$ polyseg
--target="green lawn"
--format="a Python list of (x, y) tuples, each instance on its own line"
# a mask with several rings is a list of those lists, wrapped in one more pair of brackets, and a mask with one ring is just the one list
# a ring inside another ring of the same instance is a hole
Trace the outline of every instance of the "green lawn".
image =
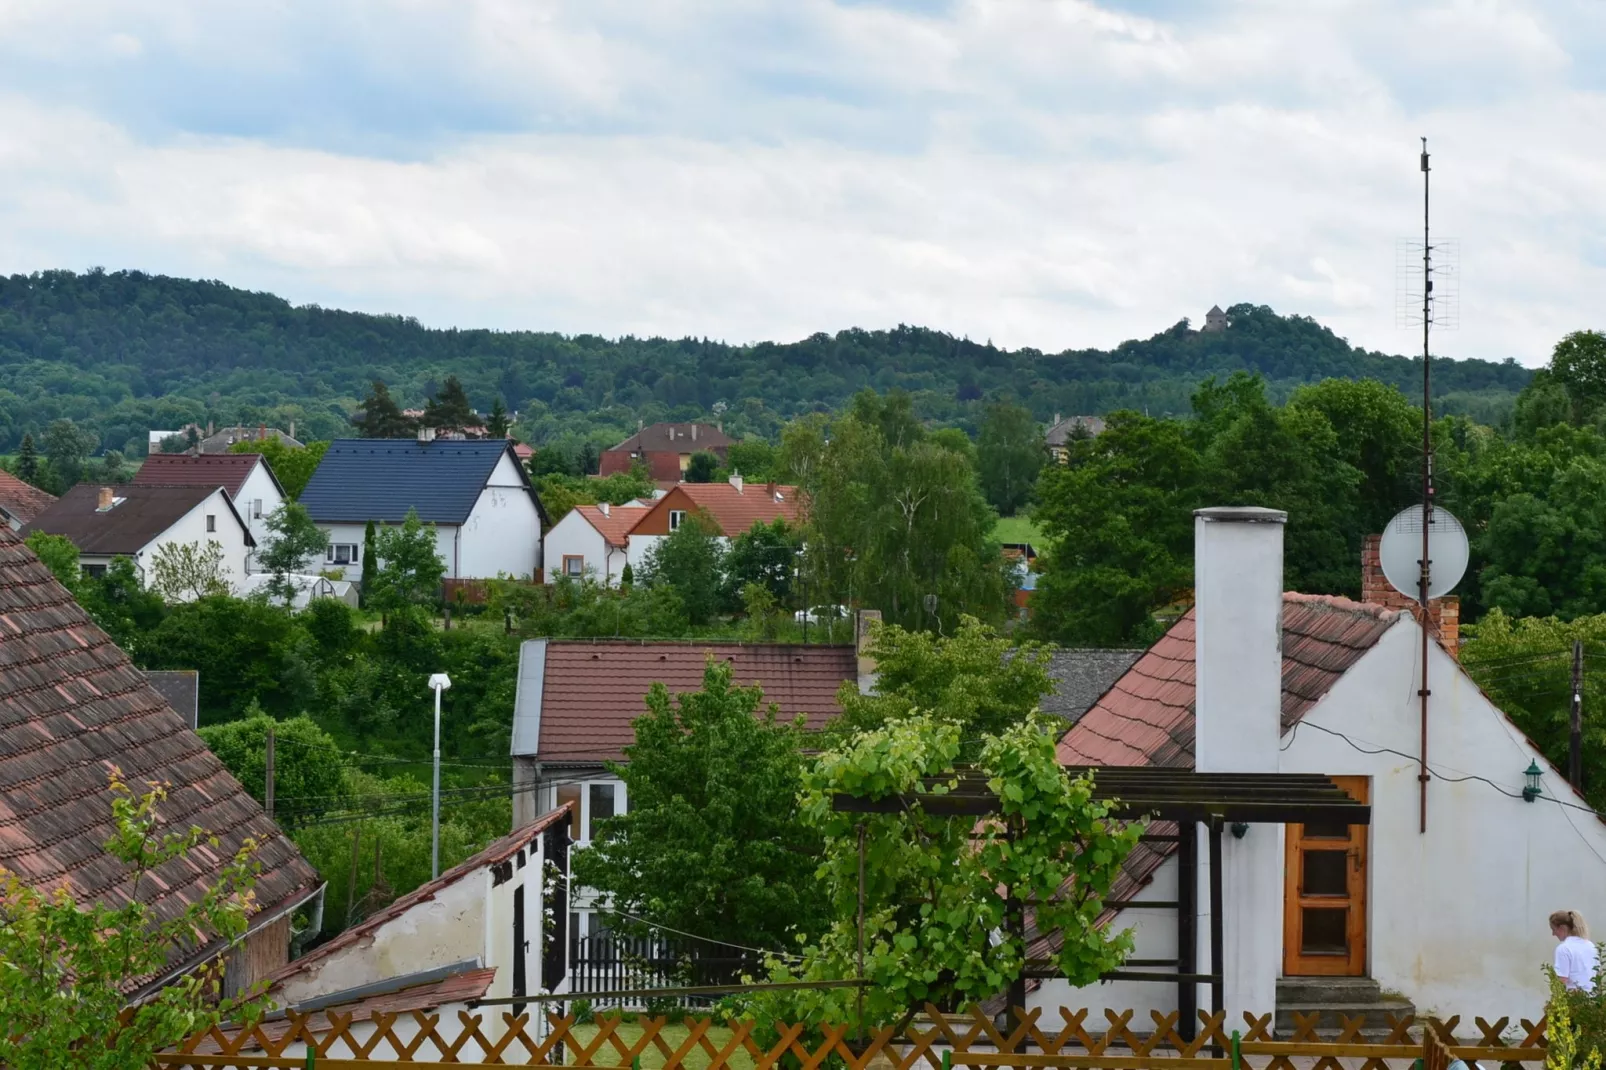
[(1024, 516), (1000, 518), (993, 532), (1001, 543), (1030, 543), (1040, 551), (1045, 548), (1044, 535), (1029, 518)]
[[(592, 1055), (588, 1065), (608, 1067), (630, 1066), (610, 1039), (605, 1041)], [(672, 1052), (676, 1050), (688, 1039), (690, 1027), (684, 1023), (665, 1026), (660, 1036)], [(633, 1048), (642, 1036), (642, 1027), (634, 1022), (623, 1022), (612, 1034), (628, 1049)], [(640, 1056), (642, 1070), (662, 1070), (666, 1060), (656, 1044), (650, 1043)], [(711, 1060), (700, 1043), (687, 1055), (680, 1065), (689, 1070), (705, 1070)], [(725, 1026), (711, 1026), (704, 1036), (717, 1051), (723, 1050), (731, 1038), (731, 1031)], [(751, 1055), (743, 1048), (732, 1055), (725, 1065), (734, 1070), (752, 1070)], [(595, 1038), (598, 1025), (575, 1026), (572, 1034), (583, 1043), (589, 1043)], [(574, 1064), (576, 1060), (574, 1044), (565, 1044), (567, 1063)]]

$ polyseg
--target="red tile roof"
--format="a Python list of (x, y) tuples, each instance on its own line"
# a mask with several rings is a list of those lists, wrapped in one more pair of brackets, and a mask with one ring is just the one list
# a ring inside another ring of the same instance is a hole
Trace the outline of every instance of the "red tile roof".
[(139, 485), (224, 487), (232, 498), (237, 499), (246, 480), (258, 464), (266, 464), (260, 453), (185, 454), (153, 454), (148, 457), (135, 475), (133, 483)]
[(8, 472), (0, 470), (0, 509), (10, 514), (21, 524), (27, 524), (56, 501), (55, 496), (29, 484)]
[(621, 548), (626, 547), (630, 530), (649, 511), (651, 507), (630, 505), (610, 506), (606, 515), (598, 505), (582, 505), (574, 507), (604, 538), (607, 543)]
[(494, 865), (514, 856), (550, 827), (568, 815), (570, 804), (564, 804), (491, 844), (466, 860), (403, 896), (299, 958), (278, 969), (268, 978), (276, 989), (288, 978), (365, 938), (387, 923), (399, 917), (415, 906), (433, 900), (437, 893), (479, 869)]
[[(1066, 765), (1158, 766), (1191, 769), (1194, 763), (1195, 701), (1195, 613), (1190, 609), (1061, 737), (1057, 757)], [(1284, 593), (1282, 727), (1285, 732), (1326, 695), (1339, 678), (1379, 641), (1400, 615), (1397, 611), (1333, 596), (1290, 593)], [(1155, 871), (1174, 850), (1174, 844), (1144, 842), (1135, 847), (1108, 896), (1112, 899), (1128, 899), (1149, 883)], [(1052, 949), (1051, 941), (1038, 937), (1028, 950), (1031, 957), (1046, 957)], [(1174, 835), (1175, 825), (1157, 822), (1153, 832)], [(1117, 914), (1111, 909), (1100, 920), (1105, 923)]]
[(777, 704), (782, 719), (804, 714), (810, 729), (816, 729), (841, 712), (835, 694), (844, 682), (857, 679), (857, 655), (852, 645), (782, 645), (615, 640), (611, 641), (548, 641), (546, 648), (537, 757), (544, 762), (593, 764), (624, 759), (623, 748), (634, 741), (632, 722), (646, 712), (644, 700), (653, 682), (664, 682), (674, 694), (700, 690), (708, 656), (733, 662), (736, 683), (763, 687), (765, 704)]
[[(680, 483), (676, 488), (687, 496), (696, 508), (704, 512), (718, 524), (722, 534), (732, 538), (747, 531), (756, 523), (768, 524), (779, 518), (795, 525), (799, 516), (799, 501), (797, 487), (748, 483), (740, 490), (728, 482), (713, 483)], [(676, 506), (673, 493), (657, 501), (652, 509), (669, 509)]]
[[(108, 774), (115, 765), (136, 790), (151, 780), (171, 782), (170, 795), (159, 811), (169, 830), (199, 826), (218, 837), (220, 844), (163, 865), (140, 885), (139, 893), (163, 919), (174, 917), (200, 896), (247, 837), (259, 841), (262, 871), (255, 889), (260, 923), (305, 898), (319, 885), (317, 874), (247, 792), (14, 533), (0, 525), (0, 865), (37, 889), (68, 886), (78, 900), (116, 902), (130, 894), (131, 872), (102, 848), (113, 831)], [(191, 965), (208, 954), (203, 952), (173, 962), (174, 967)]]

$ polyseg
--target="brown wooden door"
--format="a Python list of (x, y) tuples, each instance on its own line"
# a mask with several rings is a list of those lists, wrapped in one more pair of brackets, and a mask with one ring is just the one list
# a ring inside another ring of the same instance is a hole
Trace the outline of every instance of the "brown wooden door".
[[(1364, 826), (1286, 825), (1284, 959), (1284, 975), (1365, 976), (1367, 963), (1367, 912), (1366, 907), (1368, 827)], [(1369, 778), (1336, 776), (1331, 779), (1359, 802), (1369, 802)]]

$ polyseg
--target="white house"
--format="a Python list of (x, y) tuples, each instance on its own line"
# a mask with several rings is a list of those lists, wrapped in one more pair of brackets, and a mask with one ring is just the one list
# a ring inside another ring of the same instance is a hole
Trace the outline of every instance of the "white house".
[[(800, 518), (800, 501), (797, 488), (787, 485), (746, 483), (739, 474), (733, 474), (727, 482), (678, 484), (656, 499), (630, 530), (627, 556), (634, 572), (641, 571), (654, 547), (688, 516), (698, 515), (711, 524), (722, 539), (729, 540), (748, 531), (756, 524), (768, 525), (779, 519), (795, 526)], [(779, 567), (789, 568), (792, 563), (786, 562)]]
[[(269, 997), (281, 1011), (322, 1012), (311, 1023), (316, 1032), (334, 1012), (355, 1017), (354, 1030), (362, 1040), (372, 1034), (372, 1015), (438, 1008), (463, 1009), (476, 1000), (512, 998), (557, 990), (563, 978), (567, 894), (568, 810), (562, 807), (522, 827), (268, 976)], [(494, 1044), (504, 1031), (503, 1013), (518, 1007), (494, 1006), (480, 1011), (482, 1038)], [(277, 1043), (289, 1028), (281, 1013), (269, 1018), (261, 1028)], [(459, 1025), (456, 1013), (443, 1014), (440, 1034), (451, 1042)], [(440, 1055), (427, 1046), (414, 1059), (431, 1062)], [(301, 1058), (305, 1049), (298, 1041), (284, 1056)], [(401, 1032), (410, 1040), (411, 1016), (404, 1013)], [(401, 1053), (376, 1052), (371, 1058), (401, 1058)]]
[(576, 506), (545, 534), (543, 553), (550, 565), (545, 574), (546, 583), (553, 584), (562, 575), (576, 580), (587, 577), (609, 586), (617, 586), (627, 562), (630, 531), (639, 520), (649, 512), (649, 507), (641, 505), (612, 506), (603, 504)]
[(128, 557), (147, 584), (151, 560), (165, 546), (191, 544), (202, 547), (214, 541), (221, 548), (225, 581), (236, 588), (249, 571), (249, 557), (256, 544), (245, 521), (222, 486), (175, 486), (130, 484), (111, 486), (75, 485), (24, 528), (24, 534), (41, 531), (66, 537), (79, 549), (81, 569), (92, 575), (103, 573), (116, 557)]
[(343, 439), (331, 444), (299, 499), (314, 521), (331, 535), (331, 545), (318, 570), (360, 580), (365, 529), (369, 521), (381, 525), (402, 523), (412, 508), (423, 522), (435, 524), (438, 554), (445, 564), (446, 579), (533, 578), (542, 567), (542, 531), (546, 515), (527, 474), (507, 440), (438, 440), (424, 433), (417, 440)]
[(146, 458), (132, 481), (137, 485), (178, 485), (224, 487), (244, 520), (257, 546), (262, 547), (272, 540), (265, 521), (285, 502), (287, 496), (264, 457), (255, 453), (193, 453), (165, 454), (157, 453)]
[[(1606, 919), (1606, 825), (1468, 676), (1437, 637), (1427, 643), (1413, 612), (1333, 597), (1281, 593), (1282, 512), (1225, 508), (1196, 513), (1196, 606), (1147, 651), (1061, 739), (1060, 760), (1073, 765), (1157, 765), (1220, 772), (1322, 773), (1371, 807), (1370, 827), (1253, 825), (1223, 840), (1225, 1004), (1231, 1023), (1244, 1011), (1318, 1010), (1328, 998), (1385, 1007), (1396, 992), (1424, 1013), (1538, 1018), (1547, 993), (1541, 971), (1555, 949), (1545, 918), (1559, 908)], [(1138, 960), (1176, 961), (1179, 863), (1174, 844), (1145, 843), (1133, 855), (1111, 898), (1138, 902), (1116, 912), (1111, 925), (1135, 930)], [(1037, 986), (1028, 1002), (1052, 1013), (1059, 1006), (1171, 1011), (1177, 1008), (1179, 985), (1121, 980), (1074, 991), (1058, 980)], [(1538, 793), (1526, 792), (1528, 768), (1543, 770)], [(1195, 932), (1209, 934), (1208, 902), (1202, 902)], [(1424, 652), (1427, 666), (1426, 728), (1421, 703)], [(1427, 780), (1418, 780), (1425, 731)], [(1196, 1005), (1209, 1007), (1209, 988), (1202, 987)], [(1210, 961), (1202, 938), (1198, 963)]]

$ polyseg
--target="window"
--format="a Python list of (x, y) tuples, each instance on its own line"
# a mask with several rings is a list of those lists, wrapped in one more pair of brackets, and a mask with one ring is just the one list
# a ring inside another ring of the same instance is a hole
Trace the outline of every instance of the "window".
[(577, 844), (587, 844), (596, 838), (603, 822), (610, 818), (625, 813), (627, 808), (624, 783), (612, 780), (577, 783), (562, 783), (555, 787), (554, 806), (561, 806), (567, 803), (573, 804), (570, 819), (570, 839)]
[(572, 577), (581, 577), (584, 572), (584, 557), (580, 555), (563, 555), (562, 562), (562, 568), (564, 575)]
[(263, 515), (263, 504), (262, 499), (258, 498), (253, 500), (251, 514), (253, 519), (260, 519)]
[(215, 514), (206, 514), (206, 531), (210, 533), (216, 533), (216, 518)]
[(683, 521), (686, 515), (686, 510), (670, 510), (669, 519), (669, 528), (671, 532), (676, 531)]
[(83, 564), (80, 569), (84, 575), (91, 578), (98, 579), (104, 578), (106, 574), (108, 566), (104, 564)]
[(326, 553), (326, 562), (338, 565), (358, 564), (360, 560), (359, 544), (335, 544), (331, 543)]

